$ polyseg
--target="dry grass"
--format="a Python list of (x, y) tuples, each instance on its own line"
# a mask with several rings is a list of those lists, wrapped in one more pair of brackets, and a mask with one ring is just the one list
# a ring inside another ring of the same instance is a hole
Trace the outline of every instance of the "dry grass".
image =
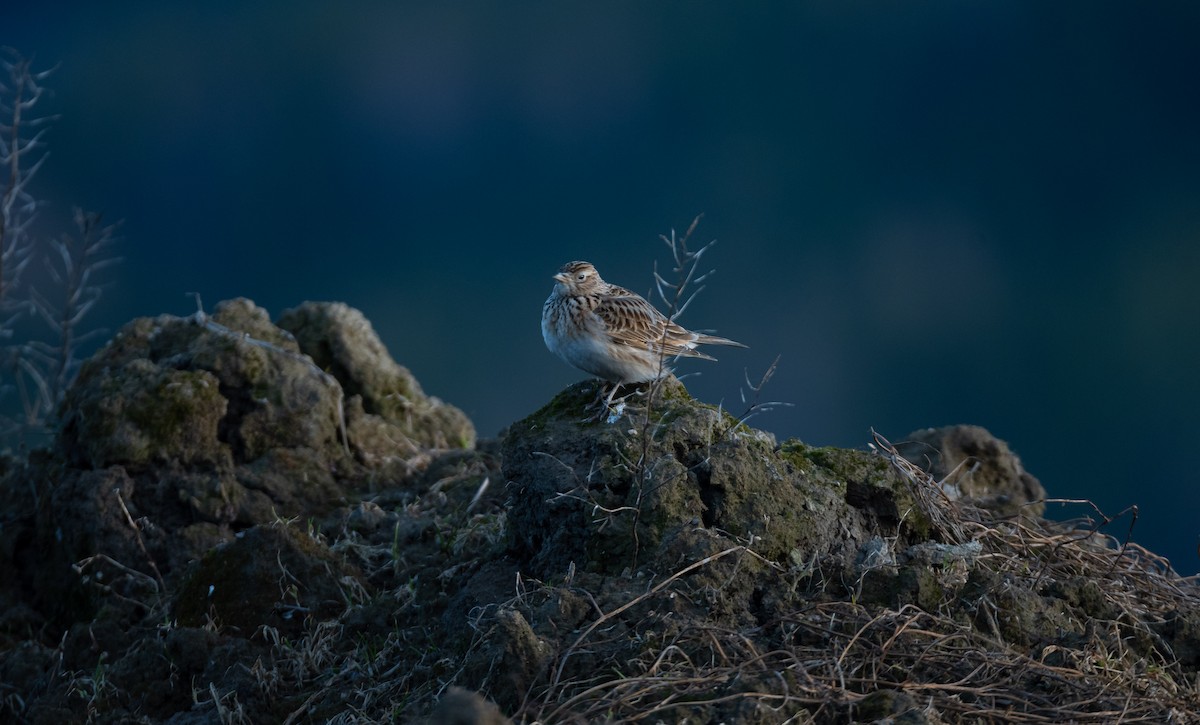
[[(512, 714), (517, 722), (693, 722), (714, 719), (758, 723), (851, 722), (900, 714), (880, 706), (879, 693), (903, 693), (902, 708), (919, 712), (930, 722), (1035, 723), (1188, 723), (1200, 709), (1197, 677), (1172, 657), (1160, 627), (1177, 613), (1200, 609), (1194, 580), (1179, 578), (1163, 560), (1132, 544), (1125, 546), (1091, 526), (1081, 528), (1033, 519), (993, 520), (985, 513), (945, 498), (937, 481), (899, 456), (886, 440), (877, 436), (874, 446), (912, 491), (918, 515), (930, 522), (934, 540), (973, 552), (969, 564), (990, 585), (954, 589), (936, 608), (860, 602), (824, 579), (764, 559), (747, 546), (710, 531), (711, 551), (654, 578), (608, 577), (570, 572), (558, 585), (518, 578), (510, 598), (474, 609), (465, 625), (473, 633), (466, 648), (439, 646), (440, 627), (425, 622), (418, 610), (431, 601), (416, 553), (345, 530), (313, 535), (356, 564), (377, 584), (372, 604), (353, 586), (345, 594), (345, 609), (337, 618), (311, 622), (296, 636), (263, 626), (252, 638), (256, 659), (238, 667), (254, 688), (238, 689), (228, 681), (192, 683), (192, 707), (225, 722), (247, 722), (263, 717), (262, 702), (286, 703), (271, 716), (289, 724), (316, 719), (344, 724), (412, 720), (428, 710), (452, 684), (487, 690), (488, 682), (469, 681), (467, 663), (487, 645), (493, 618), (506, 609), (520, 613), (533, 624), (553, 653)], [(429, 541), (460, 567), (498, 541), (503, 524), (494, 507), (477, 514), (465, 510), (480, 484), (466, 478), (444, 483), (402, 507), (412, 517), (434, 515), (436, 535)], [(1020, 641), (1019, 607), (1066, 583), (1095, 598), (1068, 611), (1100, 613), (1075, 622), (1074, 631)], [(100, 720), (107, 703), (121, 698), (100, 663), (92, 672), (67, 672), (71, 697), (85, 715)], [(547, 604), (568, 596), (586, 603), (582, 624), (551, 638), (536, 620)], [(383, 602), (392, 616), (411, 623), (386, 631), (362, 631), (355, 614)], [(750, 598), (750, 587), (770, 590), (787, 603), (740, 619), (738, 600)], [(138, 577), (153, 609), (162, 607), (154, 576)], [(462, 570), (440, 573), (446, 582), (463, 580)], [(453, 505), (444, 491), (457, 486), (460, 501)]]
[[(1200, 608), (1195, 582), (1178, 577), (1163, 560), (1132, 544), (1123, 545), (1095, 530), (1036, 520), (992, 521), (983, 512), (949, 501), (929, 475), (904, 459), (880, 436), (874, 448), (889, 460), (912, 489), (922, 513), (946, 544), (978, 543), (974, 566), (990, 573), (999, 588), (947, 600), (937, 612), (908, 604), (893, 608), (847, 601), (809, 601), (788, 614), (740, 627), (677, 617), (670, 600), (696, 601), (706, 595), (688, 580), (697, 570), (714, 567), (725, 557), (754, 555), (744, 547), (732, 547), (686, 565), (647, 590), (596, 616), (556, 657), (548, 683), (531, 691), (518, 718), (522, 722), (684, 722), (740, 711), (751, 722), (842, 722), (888, 715), (874, 710), (873, 692), (904, 692), (929, 721), (1002, 723), (1193, 723), (1200, 706), (1200, 686), (1194, 672), (1184, 671), (1156, 629), (1175, 613)], [(1001, 620), (1017, 616), (1004, 589), (1020, 590), (1032, 597), (1063, 581), (1081, 585), (1100, 598), (1088, 607), (1108, 614), (1077, 622), (1079, 637), (1063, 633), (1052, 641), (1018, 642)], [(585, 657), (587, 667), (571, 667), (572, 658)], [(601, 593), (585, 593), (593, 603)]]

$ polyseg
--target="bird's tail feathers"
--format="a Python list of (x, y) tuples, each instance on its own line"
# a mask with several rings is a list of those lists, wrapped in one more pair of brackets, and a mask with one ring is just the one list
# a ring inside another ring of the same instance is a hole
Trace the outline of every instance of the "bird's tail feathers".
[(749, 346), (729, 339), (711, 335), (697, 333), (697, 338), (693, 341), (698, 344), (722, 345), (746, 348)]

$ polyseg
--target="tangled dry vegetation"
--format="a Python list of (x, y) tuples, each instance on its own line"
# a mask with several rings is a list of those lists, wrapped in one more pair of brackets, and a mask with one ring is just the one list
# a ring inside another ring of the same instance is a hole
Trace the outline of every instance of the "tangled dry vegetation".
[[(867, 565), (857, 581), (830, 580), (830, 572), (764, 559), (750, 547), (709, 531), (715, 552), (688, 562), (616, 597), (580, 585), (540, 586), (536, 594), (505, 603), (532, 621), (550, 603), (582, 597), (588, 602), (587, 624), (562, 639), (548, 662), (547, 682), (531, 687), (515, 713), (523, 722), (874, 722), (892, 718), (906, 722), (1196, 722), (1198, 700), (1195, 581), (1181, 580), (1160, 557), (1101, 533), (1028, 517), (999, 520), (986, 511), (947, 499), (940, 484), (878, 436), (873, 448), (912, 493), (917, 517), (931, 523), (930, 540), (910, 548), (906, 563)], [(736, 606), (740, 577), (757, 579), (758, 612), (733, 623), (716, 613)], [(586, 666), (570, 667), (572, 658), (586, 660)], [(699, 607), (708, 617), (689, 617)]]

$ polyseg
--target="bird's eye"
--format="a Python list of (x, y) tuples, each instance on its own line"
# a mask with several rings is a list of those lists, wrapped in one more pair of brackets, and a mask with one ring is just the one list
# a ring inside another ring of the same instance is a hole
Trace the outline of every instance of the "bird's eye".
[(576, 278), (576, 280), (581, 282), (585, 280), (587, 276), (586, 273), (579, 273)]

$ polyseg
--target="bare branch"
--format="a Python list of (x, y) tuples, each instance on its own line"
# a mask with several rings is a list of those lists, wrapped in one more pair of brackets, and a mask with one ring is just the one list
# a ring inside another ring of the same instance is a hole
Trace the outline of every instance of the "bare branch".
[[(50, 156), (46, 150), (48, 134), (56, 116), (42, 114), (39, 104), (49, 93), (44, 83), (56, 69), (33, 71), (32, 61), (7, 48), (0, 51), (0, 339), (13, 340), (14, 326), (27, 315), (45, 324), (54, 342), (32, 339), (3, 349), (4, 371), (13, 382), (0, 387), (18, 391), (23, 422), (15, 426), (19, 429), (40, 429), (64, 394), (79, 365), (79, 346), (95, 334), (79, 330), (102, 296), (103, 287), (95, 282), (95, 276), (116, 261), (107, 254), (115, 240), (116, 225), (103, 225), (101, 215), (73, 209), (74, 234), (39, 241), (32, 234), (33, 222), (43, 204), (29, 192), (30, 184)], [(46, 268), (49, 290), (33, 289), (26, 277), (34, 257)], [(0, 412), (0, 428), (12, 428), (8, 422)]]

